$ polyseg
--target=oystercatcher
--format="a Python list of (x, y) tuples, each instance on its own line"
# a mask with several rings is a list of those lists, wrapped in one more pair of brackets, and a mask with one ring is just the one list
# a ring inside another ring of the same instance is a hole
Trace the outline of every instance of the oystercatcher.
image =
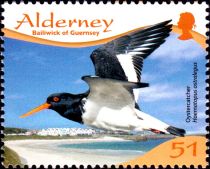
[(143, 60), (162, 44), (165, 42), (165, 38), (169, 36), (171, 29), (170, 21), (165, 21), (160, 23), (159, 23), (128, 34), (105, 44), (93, 51), (90, 57), (95, 67), (95, 76), (83, 76), (82, 79), (89, 84), (89, 90), (84, 93), (75, 95), (68, 93), (57, 93), (50, 95), (45, 103), (20, 117), (25, 117), (44, 109), (51, 109), (57, 112), (62, 116), (70, 120), (84, 124), (93, 127), (108, 130), (129, 132), (133, 130), (136, 131), (148, 130), (156, 133), (167, 134), (171, 134), (180, 136), (184, 136), (185, 130), (171, 126), (141, 111), (134, 98), (133, 89), (138, 88), (148, 87), (148, 83), (141, 83), (141, 73), (143, 65)]

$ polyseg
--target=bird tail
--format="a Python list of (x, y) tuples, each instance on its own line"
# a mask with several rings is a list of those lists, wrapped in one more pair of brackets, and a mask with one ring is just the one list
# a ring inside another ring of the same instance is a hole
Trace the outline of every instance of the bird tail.
[(178, 136), (184, 136), (186, 132), (185, 131), (184, 129), (174, 127), (167, 124), (151, 116), (150, 115), (143, 112), (139, 110), (135, 109), (138, 117), (141, 121), (140, 122), (142, 128), (158, 134), (170, 134)]
[(183, 129), (172, 126), (169, 126), (166, 130), (167, 132), (173, 135), (182, 136), (184, 136), (186, 133), (187, 132)]

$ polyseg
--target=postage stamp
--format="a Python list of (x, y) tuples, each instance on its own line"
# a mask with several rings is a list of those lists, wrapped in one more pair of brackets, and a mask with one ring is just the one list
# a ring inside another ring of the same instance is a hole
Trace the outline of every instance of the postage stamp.
[(113, 3), (70, 3), (22, 3), (3, 3), (4, 28), (2, 28), (4, 44), (4, 99), (3, 148), (4, 166), (44, 165), (77, 166), (97, 165), (102, 166), (107, 165), (139, 167), (146, 166), (181, 166), (207, 167), (207, 126), (206, 87), (207, 41), (209, 37), (207, 26), (209, 22), (206, 18), (209, 14), (206, 9), (210, 7), (207, 2), (181, 3), (145, 3), (141, 2), (121, 3), (117, 1)]

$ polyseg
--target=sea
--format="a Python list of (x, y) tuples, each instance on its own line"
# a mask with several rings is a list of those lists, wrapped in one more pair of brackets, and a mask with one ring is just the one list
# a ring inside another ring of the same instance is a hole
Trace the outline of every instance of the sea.
[(147, 139), (149, 140), (135, 141), (129, 141), (131, 140), (125, 141), (111, 141), (95, 142), (83, 143), (65, 144), (57, 145), (60, 147), (73, 150), (87, 150), (91, 152), (91, 151), (95, 153), (101, 154), (102, 153), (108, 155), (112, 155), (116, 154), (116, 155), (124, 153), (126, 153), (126, 155), (142, 155), (150, 150), (164, 142), (165, 142), (171, 139)]

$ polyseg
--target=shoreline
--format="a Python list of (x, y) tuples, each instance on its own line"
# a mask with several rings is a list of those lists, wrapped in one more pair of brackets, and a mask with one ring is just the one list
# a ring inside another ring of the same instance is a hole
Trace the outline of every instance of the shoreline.
[(13, 150), (18, 154), (20, 158), (22, 163), (30, 167), (33, 165), (44, 165), (46, 168), (49, 164), (53, 166), (58, 165), (62, 166), (65, 165), (74, 165), (78, 166), (82, 164), (84, 165), (95, 165), (97, 164), (102, 166), (105, 164), (109, 165), (116, 164), (127, 161), (143, 153), (142, 152), (128, 153), (121, 153), (124, 151), (109, 151), (101, 149), (99, 150), (82, 149), (64, 148), (58, 146), (61, 144), (88, 143), (97, 142), (104, 142), (104, 141), (108, 142), (119, 141), (119, 142), (126, 141), (130, 141), (121, 138), (109, 137), (104, 137), (102, 138), (98, 138), (92, 139), (94, 138), (80, 139), (68, 139), (46, 140), (39, 139), (33, 140), (34, 139), (24, 140), (15, 140), (5, 141), (5, 145)]

